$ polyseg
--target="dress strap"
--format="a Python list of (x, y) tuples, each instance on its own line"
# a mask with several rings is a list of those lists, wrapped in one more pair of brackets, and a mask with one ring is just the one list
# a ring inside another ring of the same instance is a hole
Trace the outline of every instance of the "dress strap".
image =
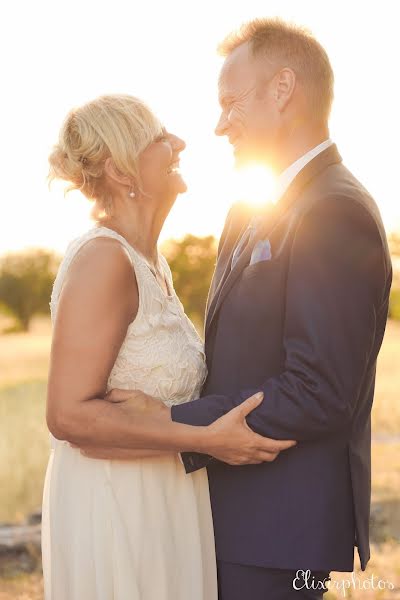
[(120, 242), (128, 254), (135, 272), (139, 293), (139, 305), (138, 316), (140, 311), (143, 298), (144, 289), (143, 280), (144, 275), (143, 271), (147, 269), (138, 252), (129, 244), (125, 238), (113, 230), (105, 227), (98, 227), (96, 226), (87, 231), (86, 233), (72, 241), (67, 248), (63, 259), (60, 265), (53, 287), (50, 304), (52, 318), (54, 321), (58, 302), (67, 273), (70, 266), (74, 259), (85, 245), (92, 240), (101, 237), (105, 237), (115, 239)]

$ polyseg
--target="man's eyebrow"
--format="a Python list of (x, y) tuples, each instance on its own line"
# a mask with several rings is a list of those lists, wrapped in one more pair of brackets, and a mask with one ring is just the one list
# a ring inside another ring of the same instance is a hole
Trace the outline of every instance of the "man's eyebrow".
[(234, 98), (233, 94), (229, 93), (221, 93), (219, 96), (219, 101), (222, 106), (223, 106), (230, 103)]

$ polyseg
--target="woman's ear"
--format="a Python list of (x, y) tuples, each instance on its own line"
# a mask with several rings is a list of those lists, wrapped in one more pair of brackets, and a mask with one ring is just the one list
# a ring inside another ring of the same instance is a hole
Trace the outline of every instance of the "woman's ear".
[(114, 163), (111, 157), (108, 157), (105, 162), (104, 167), (105, 175), (113, 181), (122, 185), (128, 186), (132, 186), (132, 178), (129, 176), (123, 175), (119, 172)]

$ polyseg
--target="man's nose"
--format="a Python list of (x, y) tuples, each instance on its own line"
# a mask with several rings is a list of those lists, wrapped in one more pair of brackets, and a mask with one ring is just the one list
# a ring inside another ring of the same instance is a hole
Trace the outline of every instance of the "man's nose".
[(227, 134), (229, 127), (229, 121), (226, 114), (222, 113), (215, 129), (215, 134), (218, 136), (228, 135)]

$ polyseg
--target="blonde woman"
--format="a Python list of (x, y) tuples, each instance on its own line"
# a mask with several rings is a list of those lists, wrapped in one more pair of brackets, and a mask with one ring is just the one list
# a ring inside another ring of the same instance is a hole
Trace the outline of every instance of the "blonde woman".
[[(178, 168), (184, 142), (166, 131), (144, 103), (130, 96), (103, 96), (69, 113), (62, 128), (59, 141), (50, 157), (50, 178), (61, 178), (94, 202), (95, 227), (69, 245), (55, 281), (51, 304), (54, 329), (48, 387), (47, 420), (51, 433), (52, 449), (46, 476), (43, 504), (43, 563), (46, 600), (217, 600), (217, 588), (213, 529), (206, 470), (186, 476), (178, 452), (200, 451), (232, 464), (256, 463), (272, 459), (271, 442), (248, 430), (244, 418), (262, 399), (254, 396), (210, 427), (192, 427), (171, 422), (169, 407), (198, 397), (206, 375), (203, 345), (174, 291), (170, 270), (163, 256), (158, 253), (157, 241), (163, 224), (178, 194), (187, 190)], [(159, 400), (155, 410), (146, 393)], [(283, 442), (275, 448), (276, 453), (289, 445)]]

